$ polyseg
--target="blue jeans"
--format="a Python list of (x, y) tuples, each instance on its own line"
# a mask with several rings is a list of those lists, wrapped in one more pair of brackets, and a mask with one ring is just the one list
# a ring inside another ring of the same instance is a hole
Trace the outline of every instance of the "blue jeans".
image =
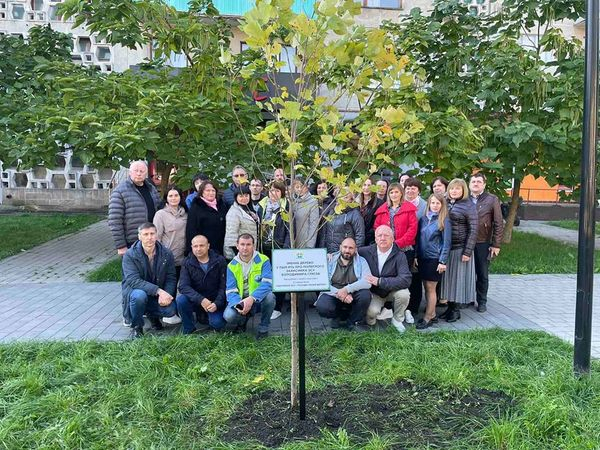
[(168, 306), (160, 306), (158, 302), (158, 296), (150, 296), (142, 290), (137, 289), (133, 289), (129, 295), (129, 308), (131, 316), (131, 327), (144, 327), (144, 322), (143, 315), (146, 314), (150, 318), (172, 317), (177, 313), (176, 302), (172, 301)]
[(261, 319), (258, 328), (258, 332), (268, 332), (271, 318), (275, 305), (275, 297), (273, 293), (269, 293), (261, 302), (255, 302), (249, 312), (246, 316), (241, 315), (233, 306), (229, 305), (225, 308), (223, 316), (226, 322), (233, 325), (244, 325), (250, 317), (259, 312), (261, 313)]
[[(195, 302), (185, 295), (181, 294), (176, 299), (178, 311), (182, 321), (183, 334), (190, 334), (196, 329), (195, 324), (194, 312), (198, 311), (202, 308), (200, 300)], [(208, 319), (210, 327), (217, 330), (224, 328), (226, 324), (225, 319), (224, 321), (222, 311), (218, 311), (214, 312), (208, 312)]]

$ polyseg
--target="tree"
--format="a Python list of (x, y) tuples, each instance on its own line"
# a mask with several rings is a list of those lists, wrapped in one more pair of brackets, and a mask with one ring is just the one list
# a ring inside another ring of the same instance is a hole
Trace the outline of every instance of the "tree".
[[(358, 193), (365, 179), (385, 166), (395, 167), (398, 162), (417, 163), (423, 168), (435, 166), (436, 159), (455, 157), (454, 162), (462, 171), (466, 165), (472, 165), (481, 142), (477, 131), (460, 112), (451, 110), (432, 113), (426, 95), (417, 89), (419, 75), (408, 70), (409, 59), (398, 52), (386, 31), (356, 25), (353, 17), (360, 12), (360, 5), (353, 1), (324, 0), (318, 3), (313, 17), (292, 13), (290, 0), (259, 1), (245, 16), (241, 27), (250, 50), (237, 57), (224, 48), (221, 61), (230, 68), (232, 80), (242, 76), (252, 90), (266, 77), (270, 85), (274, 86), (275, 95), (257, 104), (273, 117), (251, 136), (257, 144), (253, 149), (253, 154), (268, 150), (288, 169), (290, 180), (301, 174), (306, 181), (324, 179), (340, 191), (335, 208), (337, 213), (354, 204), (343, 199), (345, 192)], [(297, 320), (297, 296), (292, 294), (291, 334), (292, 338), (291, 402), (294, 407), (297, 401), (298, 349), (296, 340)], [(279, 85), (277, 74), (283, 66), (289, 66), (290, 61), (297, 68), (297, 76), (293, 90)], [(288, 220), (292, 249), (297, 244), (294, 220), (295, 199), (292, 195)], [(344, 117), (341, 107), (354, 103), (358, 116), (351, 120)], [(438, 153), (431, 153), (426, 150), (435, 145)], [(444, 124), (440, 130), (434, 129), (436, 124)], [(440, 139), (447, 145), (438, 146)]]
[[(153, 47), (153, 58), (138, 69), (119, 73), (105, 74), (64, 62), (62, 67), (35, 54), (35, 66), (25, 69), (36, 71), (45, 91), (30, 108), (19, 108), (17, 100), (12, 102), (13, 109), (4, 121), (12, 124), (1, 139), (12, 160), (21, 160), (24, 167), (39, 164), (53, 165), (57, 152), (69, 148), (85, 163), (94, 166), (117, 168), (135, 159), (156, 160), (162, 172), (162, 188), (166, 188), (173, 166), (178, 168), (178, 177), (188, 179), (191, 173), (201, 169), (217, 179), (224, 180), (230, 161), (248, 153), (241, 128), (252, 128), (261, 120), (258, 108), (246, 97), (238, 80), (230, 80), (219, 62), (220, 46), (229, 43), (230, 27), (215, 12), (211, 2), (191, 1), (189, 12), (179, 12), (158, 0), (138, 1), (72, 1), (63, 2), (60, 11), (64, 18), (75, 16), (75, 26), (85, 23), (89, 30), (113, 44)], [(174, 69), (166, 64), (172, 52), (184, 54), (188, 64), (185, 68)]]
[(400, 24), (387, 24), (386, 28), (392, 32), (399, 52), (409, 54), (426, 73), (426, 87), (433, 110), (453, 107), (467, 116), (474, 124), (486, 131), (482, 160), (497, 164), (488, 165), (500, 193), (513, 180), (512, 201), (505, 231), (505, 240), (510, 241), (514, 219), (517, 211), (521, 180), (528, 174), (575, 186), (581, 133), (583, 53), (579, 41), (565, 39), (556, 22), (565, 19), (576, 20), (583, 17), (583, 1), (549, 0), (538, 2), (503, 1), (500, 13), (488, 16), (471, 16), (465, 6), (455, 1), (443, 0), (435, 3), (433, 12), (428, 17), (416, 9)]
[(15, 151), (25, 145), (24, 141), (28, 128), (28, 123), (22, 120), (22, 112), (35, 110), (42, 104), (56, 100), (51, 85), (54, 77), (80, 69), (71, 63), (70, 49), (73, 41), (69, 35), (53, 31), (49, 26), (36, 26), (31, 28), (27, 41), (15, 36), (0, 35), (0, 52), (3, 56), (0, 61), (0, 159), (7, 165), (16, 163), (20, 153)]

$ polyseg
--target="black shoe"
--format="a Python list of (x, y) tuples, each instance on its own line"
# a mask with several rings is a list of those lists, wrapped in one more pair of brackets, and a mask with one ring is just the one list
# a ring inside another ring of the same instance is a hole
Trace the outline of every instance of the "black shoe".
[(143, 327), (135, 327), (131, 329), (131, 330), (129, 338), (133, 340), (141, 338), (144, 336), (144, 332)]
[(455, 322), (461, 318), (461, 314), (459, 310), (455, 309), (451, 310), (446, 318), (446, 321), (450, 323)]
[(438, 316), (437, 317), (437, 318), (442, 319), (446, 319), (450, 313), (451, 311), (451, 309), (449, 305), (448, 307), (443, 313)]
[(485, 303), (481, 303), (483, 304), (478, 304), (477, 309), (478, 312), (482, 313), (487, 311), (487, 307)]
[(437, 316), (433, 317), (430, 321), (432, 324), (436, 324), (440, 321), (439, 320)]
[(268, 337), (269, 335), (268, 331), (258, 331), (256, 335), (256, 341), (261, 340)]
[(415, 327), (416, 329), (421, 330), (431, 327), (433, 323), (433, 319), (428, 321), (423, 318), (417, 322), (417, 323)]
[(235, 327), (233, 332), (237, 334), (244, 333), (245, 333), (247, 328), (247, 324), (248, 320), (245, 320), (244, 323), (240, 324), (239, 324)]
[(338, 329), (342, 327), (343, 325), (339, 319), (340, 318), (333, 318), (332, 320), (331, 318), (330, 327), (332, 329)]
[(149, 320), (151, 324), (152, 329), (155, 330), (159, 331), (163, 329), (163, 326), (161, 321), (160, 318), (149, 318)]

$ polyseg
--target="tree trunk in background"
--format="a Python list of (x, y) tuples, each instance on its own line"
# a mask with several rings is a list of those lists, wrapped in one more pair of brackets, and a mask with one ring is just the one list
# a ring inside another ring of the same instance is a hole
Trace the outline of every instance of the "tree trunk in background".
[(520, 190), (521, 184), (521, 179), (515, 177), (514, 184), (508, 216), (506, 220), (504, 231), (503, 240), (504, 243), (510, 243), (512, 238), (512, 234), (515, 218), (516, 218), (519, 205)]
[(173, 168), (173, 164), (168, 162), (162, 161), (157, 161), (157, 170), (161, 174), (161, 178), (160, 191), (161, 197), (166, 194), (166, 190), (169, 184), (169, 180), (172, 168)]

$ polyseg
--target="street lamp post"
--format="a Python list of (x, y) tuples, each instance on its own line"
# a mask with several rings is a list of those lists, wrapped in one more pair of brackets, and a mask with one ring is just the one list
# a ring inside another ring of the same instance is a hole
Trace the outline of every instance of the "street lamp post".
[(592, 318), (595, 233), (595, 218), (597, 125), (598, 69), (598, 58), (599, 0), (586, 0), (585, 46), (584, 111), (581, 168), (581, 192), (579, 222), (577, 288), (574, 349), (574, 373), (579, 376), (590, 373), (590, 361)]

